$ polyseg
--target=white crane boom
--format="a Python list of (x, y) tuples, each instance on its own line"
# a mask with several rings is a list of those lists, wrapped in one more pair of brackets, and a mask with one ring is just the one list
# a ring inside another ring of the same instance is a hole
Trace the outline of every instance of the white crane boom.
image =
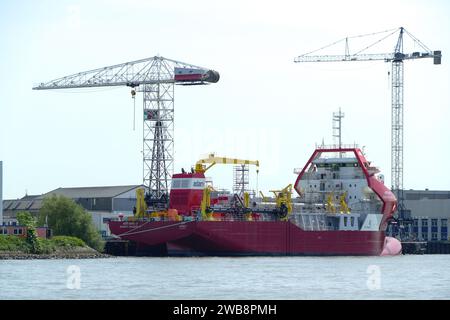
[(166, 207), (168, 203), (168, 196), (173, 169), (174, 121), (174, 84), (191, 85), (199, 85), (218, 82), (220, 77), (218, 72), (205, 68), (158, 56), (81, 72), (42, 83), (32, 89), (37, 90), (62, 89), (119, 86), (127, 86), (138, 89), (131, 92), (134, 100), (137, 90), (143, 93), (143, 183), (147, 190), (146, 198), (148, 206), (157, 209)]
[(382, 53), (376, 54), (364, 54), (342, 55), (305, 55), (299, 56), (293, 60), (296, 62), (340, 62), (363, 61), (383, 61), (388, 62), (392, 61), (398, 57), (398, 59), (406, 60), (426, 58), (440, 58), (441, 56), (440, 51), (436, 52), (416, 52), (409, 54)]
[[(212, 70), (178, 61), (169, 59), (162, 57), (156, 56), (154, 57), (114, 65), (74, 74), (46, 82), (41, 83), (37, 86), (33, 87), (34, 90), (61, 89), (80, 88), (115, 86), (127, 86), (134, 87), (147, 84), (168, 83), (199, 84), (203, 84), (206, 82), (218, 82), (218, 73)], [(198, 75), (198, 77), (193, 77), (191, 81), (177, 79), (177, 74), (183, 71)], [(164, 61), (163, 68), (154, 68), (160, 61)]]

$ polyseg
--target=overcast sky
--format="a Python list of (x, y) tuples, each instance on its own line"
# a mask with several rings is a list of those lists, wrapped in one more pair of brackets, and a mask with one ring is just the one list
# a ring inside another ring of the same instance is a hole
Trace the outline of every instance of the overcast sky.
[[(0, 1), (0, 80), (0, 158), (4, 163), (4, 198), (18, 198), (26, 194), (40, 194), (61, 187), (137, 184), (142, 183), (142, 120), (138, 111), (137, 129), (133, 132), (133, 105), (129, 88), (32, 91), (32, 85), (77, 72), (158, 55), (220, 71), (221, 81), (211, 86), (175, 87), (175, 171), (190, 167), (203, 153), (214, 152), (219, 155), (260, 160), (259, 188), (266, 192), (294, 182), (293, 168), (303, 167), (314, 150), (315, 143), (332, 143), (331, 113), (341, 107), (345, 115), (343, 122), (343, 142), (364, 145), (369, 159), (382, 170), (390, 187), (390, 134), (391, 120), (389, 64), (385, 62), (317, 64), (297, 64), (292, 61), (295, 57), (347, 36), (369, 33), (403, 26), (431, 49), (443, 51), (442, 65), (436, 66), (428, 59), (405, 62), (405, 119), (404, 186), (408, 189), (428, 189), (450, 190), (450, 172), (447, 167), (450, 160), (450, 70), (447, 55), (450, 51), (450, 5), (448, 1), (188, 1), (99, 0), (95, 1), (30, 1)], [(216, 167), (207, 172), (214, 178), (216, 186), (232, 187), (232, 167)], [(386, 44), (387, 53), (393, 49), (396, 39), (391, 37)], [(339, 46), (328, 52), (342, 54), (345, 47)], [(251, 184), (254, 189), (257, 181), (253, 175)], [(360, 44), (351, 42), (350, 50)]]

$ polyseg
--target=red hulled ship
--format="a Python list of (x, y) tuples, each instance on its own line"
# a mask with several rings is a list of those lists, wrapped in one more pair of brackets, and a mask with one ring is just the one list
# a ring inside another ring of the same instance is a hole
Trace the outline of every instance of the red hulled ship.
[[(144, 213), (119, 221), (109, 221), (111, 233), (123, 239), (135, 242), (149, 254), (177, 256), (246, 256), (332, 255), (395, 255), (400, 253), (402, 245), (395, 239), (384, 236), (388, 221), (392, 218), (397, 202), (395, 196), (384, 184), (378, 169), (367, 160), (361, 150), (354, 146), (347, 148), (328, 148), (323, 146), (317, 148), (299, 174), (293, 187), (299, 197), (291, 198), (291, 185), (281, 190), (274, 191), (274, 198), (251, 196), (247, 193), (235, 194), (216, 190), (206, 183), (204, 162), (199, 162), (194, 170), (173, 175), (168, 210), (159, 212), (144, 210)], [(224, 164), (240, 162), (211, 156), (210, 167), (222, 159)], [(138, 202), (143, 200), (138, 195)]]

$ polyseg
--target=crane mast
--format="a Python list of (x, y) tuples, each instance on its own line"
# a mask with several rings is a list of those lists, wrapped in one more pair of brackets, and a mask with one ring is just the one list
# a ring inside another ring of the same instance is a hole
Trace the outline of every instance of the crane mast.
[[(391, 179), (392, 189), (398, 198), (397, 216), (400, 223), (400, 231), (403, 223), (406, 224), (411, 222), (410, 218), (405, 207), (403, 191), (404, 145), (404, 60), (412, 60), (426, 58), (433, 58), (436, 65), (441, 63), (441, 51), (432, 51), (419, 40), (402, 27), (399, 28), (365, 35), (349, 37), (344, 38), (324, 47), (299, 56), (294, 59), (295, 63), (314, 62), (339, 62), (362, 61), (383, 61), (392, 63), (391, 104)], [(353, 54), (350, 53), (348, 44), (350, 39), (376, 35), (384, 34), (382, 38)], [(393, 52), (385, 53), (367, 53), (366, 51), (397, 32), (398, 32), (397, 42)], [(310, 55), (336, 44), (340, 42), (345, 42), (345, 53), (341, 55)], [(423, 50), (420, 52), (416, 51), (409, 53), (404, 53), (404, 34), (406, 34)]]
[(170, 186), (174, 162), (174, 84), (189, 85), (202, 85), (210, 83), (216, 83), (220, 77), (217, 71), (158, 56), (153, 57), (82, 72), (41, 83), (32, 89), (38, 90), (84, 88), (118, 86), (127, 86), (132, 88), (132, 97), (134, 98), (136, 91), (141, 92), (143, 97), (143, 183), (146, 189), (146, 202), (149, 207), (158, 210), (167, 207)]

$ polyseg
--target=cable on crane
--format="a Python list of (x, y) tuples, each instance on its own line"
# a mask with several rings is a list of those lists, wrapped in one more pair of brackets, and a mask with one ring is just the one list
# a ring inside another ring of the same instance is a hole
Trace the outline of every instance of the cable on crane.
[(135, 99), (136, 93), (135, 89), (133, 89), (131, 90), (131, 94), (133, 101), (134, 108), (133, 111), (133, 131), (135, 131), (135, 109), (136, 111), (135, 103)]
[(405, 33), (409, 35), (414, 41), (415, 42), (425, 50), (426, 50), (426, 51), (431, 53), (433, 51), (431, 50), (424, 44), (418, 39), (410, 33), (405, 29), (403, 29)]
[(366, 47), (355, 53), (352, 55), (356, 55), (370, 48), (384, 40), (389, 37), (396, 33), (398, 29), (395, 30), (395, 31), (380, 39)]
[[(388, 32), (395, 31), (384, 38), (380, 40), (379, 41), (383, 40), (393, 34), (400, 29), (398, 28), (393, 28), (395, 29), (390, 29), (382, 31), (371, 33), (358, 35), (346, 37), (327, 45), (320, 48), (307, 53), (303, 54), (297, 57), (303, 57), (327, 48), (332, 46), (345, 40), (348, 44), (348, 39), (358, 38), (362, 37), (371, 36)], [(358, 52), (358, 53), (365, 50), (369, 48), (374, 45), (372, 45), (368, 47)]]

